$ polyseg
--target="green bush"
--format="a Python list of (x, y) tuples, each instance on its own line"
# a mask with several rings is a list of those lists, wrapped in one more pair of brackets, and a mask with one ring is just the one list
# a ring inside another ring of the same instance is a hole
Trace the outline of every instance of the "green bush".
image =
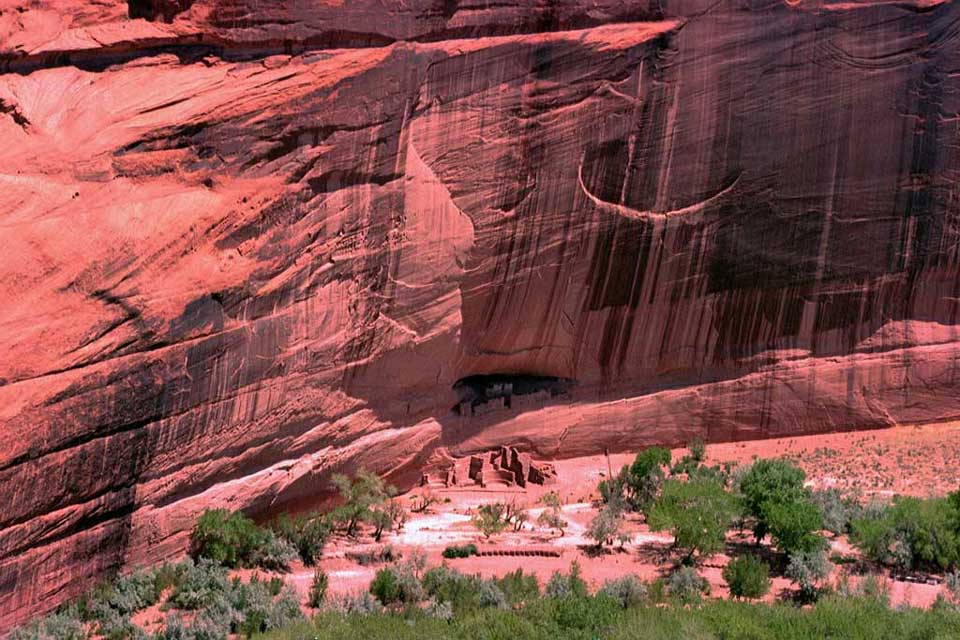
[(386, 605), (402, 602), (401, 587), (399, 579), (395, 571), (388, 567), (379, 570), (370, 585), (369, 590), (372, 595), (376, 597), (381, 604)]
[(790, 580), (797, 584), (800, 590), (799, 597), (802, 602), (811, 602), (819, 598), (821, 584), (830, 575), (830, 564), (826, 554), (822, 551), (800, 552), (791, 556), (785, 574)]
[(325, 601), (329, 586), (329, 579), (326, 573), (319, 569), (316, 569), (311, 584), (308, 603), (310, 607), (319, 608)]
[(288, 571), (290, 565), (298, 556), (298, 551), (290, 542), (277, 536), (273, 532), (268, 530), (265, 534), (262, 543), (252, 551), (248, 561), (250, 566), (256, 566), (275, 571)]
[(307, 566), (313, 566), (317, 559), (322, 555), (322, 551), (330, 532), (330, 527), (325, 518), (316, 514), (294, 518), (284, 514), (269, 525), (276, 535), (293, 545), (303, 563)]
[(575, 561), (570, 566), (568, 573), (554, 572), (547, 584), (544, 592), (547, 597), (554, 598), (583, 597), (587, 596), (587, 587), (586, 583), (581, 576), (581, 569), (579, 563)]
[(402, 604), (406, 605), (414, 604), (423, 600), (424, 596), (423, 588), (415, 573), (409, 566), (399, 565), (393, 565), (379, 570), (370, 585), (369, 591), (382, 604), (386, 606)]
[(761, 559), (751, 555), (743, 555), (731, 560), (724, 568), (722, 572), (723, 579), (727, 583), (731, 596), (735, 598), (756, 599), (763, 597), (769, 591), (771, 584), (768, 565)]
[(175, 588), (180, 584), (187, 569), (187, 563), (193, 561), (183, 561), (185, 562), (173, 563), (165, 562), (153, 570), (154, 586), (157, 594), (163, 594), (167, 589)]
[(191, 534), (191, 554), (195, 560), (204, 558), (226, 567), (234, 568), (242, 566), (251, 566), (251, 559), (256, 551), (266, 542), (266, 533), (251, 520), (239, 512), (231, 512), (225, 509), (204, 510), (198, 519)]
[(606, 581), (602, 586), (598, 593), (615, 601), (624, 609), (629, 608), (638, 607), (644, 604), (647, 600), (647, 586), (635, 576), (631, 575), (627, 575), (619, 578)]
[(851, 521), (859, 517), (861, 509), (855, 500), (846, 498), (837, 488), (813, 491), (812, 496), (813, 503), (820, 509), (823, 528), (836, 535), (841, 535), (848, 532)]
[(503, 593), (509, 606), (516, 607), (539, 598), (540, 594), (539, 582), (534, 574), (524, 574), (523, 570), (519, 568), (514, 571), (506, 574), (502, 577), (494, 580), (496, 584)]
[(630, 506), (634, 510), (646, 512), (647, 508), (654, 502), (665, 479), (665, 470), (671, 463), (671, 452), (667, 449), (659, 447), (651, 447), (637, 454), (632, 464), (621, 472), (622, 483), (626, 493), (626, 498)]
[(909, 497), (898, 497), (887, 507), (871, 505), (862, 516), (851, 523), (851, 540), (867, 557), (877, 562), (903, 570), (917, 570), (940, 571), (956, 567), (960, 561), (960, 532), (958, 526), (960, 515), (952, 499), (921, 499)]
[(9, 640), (85, 640), (88, 636), (85, 624), (78, 616), (74, 610), (67, 612), (60, 612), (49, 615), (25, 626), (14, 629), (9, 636)]
[(683, 604), (691, 604), (700, 601), (703, 595), (709, 594), (710, 589), (707, 581), (699, 575), (693, 567), (683, 566), (674, 571), (670, 576), (668, 582), (668, 591), (671, 598)]
[(472, 611), (480, 607), (480, 595), (482, 580), (475, 576), (467, 576), (455, 570), (441, 565), (427, 571), (422, 581), (422, 585), (426, 594), (438, 602), (449, 602), (456, 612)]
[(195, 610), (202, 609), (227, 592), (229, 586), (227, 569), (211, 559), (201, 558), (197, 563), (187, 563), (179, 584), (169, 598), (169, 602), (177, 608), (187, 610)]
[(459, 545), (454, 545), (448, 546), (443, 550), (442, 554), (444, 558), (452, 559), (459, 558), (466, 558), (477, 554), (478, 552), (477, 546), (473, 544)]

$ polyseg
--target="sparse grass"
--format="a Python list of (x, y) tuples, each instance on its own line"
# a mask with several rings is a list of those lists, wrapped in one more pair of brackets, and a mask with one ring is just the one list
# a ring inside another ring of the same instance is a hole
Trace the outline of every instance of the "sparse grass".
[(638, 638), (711, 640), (720, 638), (742, 640), (819, 640), (824, 637), (843, 638), (847, 640), (922, 640), (959, 637), (960, 631), (960, 614), (954, 611), (935, 612), (915, 609), (891, 610), (878, 599), (868, 596), (826, 598), (810, 610), (781, 604), (769, 605), (727, 601), (710, 601), (694, 607), (662, 607), (646, 606), (622, 608), (614, 599), (601, 595), (580, 597), (539, 599), (521, 610), (481, 609), (466, 615), (455, 615), (449, 622), (411, 611), (364, 616), (323, 613), (311, 623), (302, 623), (265, 635), (269, 640), (394, 640), (473, 639), (496, 640), (590, 640), (600, 637), (613, 640)]

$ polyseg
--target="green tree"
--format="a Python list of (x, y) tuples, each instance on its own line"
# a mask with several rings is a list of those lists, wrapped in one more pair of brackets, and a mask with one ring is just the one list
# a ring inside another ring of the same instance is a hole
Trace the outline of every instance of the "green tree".
[(769, 574), (769, 567), (764, 561), (754, 555), (745, 555), (732, 559), (722, 570), (723, 579), (727, 584), (732, 597), (740, 599), (755, 599), (763, 597), (769, 590), (772, 584)]
[(373, 537), (376, 542), (380, 541), (384, 532), (389, 532), (402, 526), (406, 519), (406, 513), (401, 504), (396, 500), (391, 497), (382, 503), (372, 506), (370, 510), (369, 522), (374, 528)]
[(509, 523), (506, 517), (507, 506), (502, 503), (498, 502), (480, 506), (472, 519), (473, 525), (488, 539), (494, 535), (501, 533), (508, 527)]
[(779, 550), (789, 556), (795, 553), (815, 551), (824, 547), (827, 543), (819, 534), (822, 524), (822, 519), (820, 511), (816, 505), (806, 500), (797, 500), (789, 502), (776, 502), (767, 504), (765, 510), (765, 517), (771, 536)]
[(368, 522), (376, 523), (375, 512), (382, 510), (382, 506), (396, 494), (396, 488), (387, 484), (377, 475), (361, 469), (352, 479), (342, 474), (335, 474), (332, 478), (332, 483), (339, 493), (343, 503), (331, 513), (332, 519), (343, 527), (346, 534), (352, 537), (356, 536), (361, 523)]
[(541, 501), (545, 506), (544, 510), (539, 514), (537, 521), (539, 525), (547, 528), (559, 530), (560, 537), (564, 537), (564, 531), (568, 524), (562, 517), (562, 504), (559, 496), (554, 491), (542, 496)]
[(804, 486), (805, 475), (802, 469), (783, 459), (762, 459), (755, 462), (739, 481), (739, 486), (747, 513), (755, 519), (754, 533), (758, 544), (769, 531), (768, 512), (773, 505), (796, 502), (807, 499), (809, 493)]
[(233, 568), (250, 565), (256, 551), (268, 542), (267, 532), (259, 527), (250, 519), (239, 512), (234, 512), (224, 509), (204, 510), (191, 533), (191, 554), (195, 559), (207, 558), (223, 566)]
[(588, 525), (586, 532), (587, 536), (596, 542), (598, 549), (602, 549), (606, 545), (612, 544), (614, 540), (621, 537), (624, 520), (622, 510), (618, 504), (611, 503), (604, 506)]
[(282, 514), (269, 525), (277, 536), (286, 540), (295, 547), (301, 559), (306, 566), (313, 566), (322, 553), (323, 548), (330, 533), (330, 525), (322, 515), (315, 514), (293, 518), (286, 514)]
[(692, 563), (695, 554), (705, 558), (723, 548), (726, 533), (737, 512), (737, 503), (735, 497), (728, 493), (720, 483), (711, 480), (697, 479), (685, 482), (673, 478), (665, 483), (659, 498), (649, 514), (648, 521), (651, 529), (657, 531), (669, 530), (673, 534), (676, 547), (687, 551), (684, 563)]
[(923, 499), (908, 497), (896, 497), (888, 507), (868, 508), (862, 516), (851, 523), (851, 540), (867, 556), (877, 562), (906, 570), (918, 569), (939, 571), (956, 567), (960, 561), (960, 533), (957, 529), (958, 515), (951, 497), (946, 499)]
[(627, 499), (632, 509), (645, 512), (656, 499), (665, 478), (665, 468), (669, 467), (671, 460), (671, 453), (668, 449), (657, 447), (651, 447), (637, 454), (632, 464), (621, 472), (621, 483), (627, 494)]

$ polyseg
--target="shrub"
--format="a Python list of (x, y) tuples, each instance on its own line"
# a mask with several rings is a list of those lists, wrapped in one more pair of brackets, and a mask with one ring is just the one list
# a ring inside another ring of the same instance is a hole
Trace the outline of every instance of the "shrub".
[(569, 524), (562, 517), (562, 503), (558, 494), (551, 492), (542, 497), (541, 500), (545, 507), (538, 517), (537, 522), (540, 526), (559, 531), (560, 537), (564, 537), (565, 529)]
[(195, 560), (206, 558), (226, 567), (234, 568), (244, 566), (253, 566), (253, 559), (261, 547), (268, 542), (267, 532), (259, 527), (249, 518), (238, 511), (232, 512), (225, 509), (207, 509), (201, 515), (190, 536), (190, 550)]
[(872, 574), (865, 577), (858, 585), (857, 592), (860, 597), (874, 600), (880, 603), (885, 607), (889, 607), (890, 593), (890, 585), (888, 581)]
[(192, 640), (226, 640), (228, 636), (239, 624), (242, 620), (242, 615), (233, 605), (226, 593), (209, 604), (196, 615), (189, 627), (189, 634)]
[(494, 580), (485, 580), (480, 583), (479, 596), (479, 605), (483, 608), (487, 608), (508, 609), (507, 597), (503, 591)]
[(204, 610), (195, 618), (191, 624), (187, 625), (179, 615), (171, 614), (165, 620), (163, 628), (154, 634), (153, 640), (227, 640), (230, 630), (230, 621), (218, 619), (215, 614)]
[(329, 579), (326, 573), (319, 569), (315, 570), (310, 589), (308, 603), (311, 608), (319, 608), (325, 600), (329, 585)]
[(422, 513), (427, 511), (431, 506), (440, 502), (439, 498), (428, 488), (425, 488), (420, 494), (413, 496), (411, 511), (415, 513)]
[(189, 566), (192, 566), (192, 559), (188, 558), (183, 561), (178, 563), (173, 563), (165, 562), (153, 570), (154, 586), (155, 590), (159, 597), (168, 589), (177, 587), (180, 583)]
[(660, 497), (649, 514), (648, 521), (651, 529), (657, 531), (670, 530), (674, 537), (676, 547), (687, 550), (685, 563), (691, 562), (695, 553), (705, 558), (723, 548), (726, 533), (737, 512), (736, 499), (719, 483), (708, 480), (697, 479), (686, 482), (671, 480), (665, 483)]
[(140, 570), (127, 576), (118, 578), (114, 583), (112, 595), (109, 599), (109, 604), (122, 614), (129, 615), (135, 612), (153, 605), (158, 601), (160, 594), (157, 588), (157, 583), (152, 572)]
[(812, 602), (818, 597), (820, 584), (830, 575), (830, 564), (825, 552), (821, 551), (795, 553), (791, 556), (785, 574), (790, 580), (797, 584), (800, 590), (799, 596), (802, 602)]
[(401, 588), (398, 576), (394, 570), (390, 568), (383, 568), (378, 571), (370, 585), (369, 590), (372, 595), (383, 605), (389, 605), (402, 601), (401, 594)]
[(495, 584), (500, 588), (504, 595), (508, 604), (513, 607), (522, 605), (536, 599), (540, 596), (540, 591), (539, 584), (535, 575), (531, 574), (524, 574), (523, 570), (519, 568), (514, 571), (506, 574), (502, 577), (498, 579), (494, 579)]
[(271, 531), (266, 531), (261, 544), (252, 551), (247, 561), (252, 566), (258, 566), (268, 570), (281, 571), (289, 571), (289, 566), (299, 555), (297, 549), (287, 540), (277, 536)]
[(37, 621), (15, 629), (9, 634), (9, 640), (85, 640), (88, 636), (87, 630), (84, 624), (77, 616), (70, 613), (56, 613), (47, 616)]
[(367, 591), (363, 591), (356, 594), (342, 597), (334, 602), (333, 609), (343, 615), (353, 615), (366, 616), (382, 613), (383, 607), (374, 595)]
[(299, 556), (306, 566), (312, 566), (321, 555), (330, 531), (330, 526), (323, 517), (315, 514), (307, 517), (299, 517), (295, 519), (283, 514), (270, 525), (276, 535), (292, 544), (296, 549)]
[(704, 461), (706, 456), (706, 447), (704, 441), (699, 438), (695, 438), (688, 446), (691, 458), (695, 461), (699, 463)]
[(454, 612), (451, 602), (431, 600), (424, 610), (425, 615), (431, 618), (447, 621), (453, 620)]
[(820, 510), (823, 528), (837, 536), (848, 532), (850, 522), (858, 516), (859, 508), (856, 501), (845, 499), (839, 490), (834, 488), (824, 490), (820, 490), (812, 492), (812, 500)]
[(423, 588), (417, 574), (422, 568), (422, 562), (416, 559), (403, 563), (390, 566), (379, 570), (371, 583), (369, 590), (383, 605), (387, 606), (395, 604), (412, 604), (422, 601), (424, 597)]
[(248, 637), (264, 632), (273, 604), (273, 600), (264, 586), (258, 582), (252, 582), (247, 584), (234, 583), (231, 593), (231, 603), (233, 607), (239, 614), (238, 619), (234, 626), (237, 633)]
[(553, 573), (545, 588), (545, 596), (552, 598), (583, 597), (587, 596), (587, 586), (581, 575), (581, 569), (578, 562), (574, 561), (571, 565), (567, 575), (558, 571)]
[(295, 591), (288, 587), (284, 588), (277, 598), (272, 597), (267, 582), (252, 581), (246, 584), (234, 583), (231, 593), (232, 606), (239, 614), (234, 625), (236, 633), (249, 637), (273, 629), (280, 629), (302, 618), (299, 601)]
[(271, 630), (284, 628), (299, 620), (303, 619), (303, 615), (300, 607), (300, 602), (295, 590), (291, 587), (287, 586), (283, 590), (277, 599), (273, 602), (266, 620), (266, 629)]
[(955, 602), (960, 602), (960, 571), (954, 571), (949, 573), (945, 577), (945, 584), (952, 600)]
[(960, 516), (950, 500), (897, 497), (889, 507), (870, 506), (862, 516), (851, 523), (851, 540), (868, 557), (874, 561), (904, 570), (945, 570), (957, 565), (960, 560), (960, 540), (957, 527)]
[(146, 639), (146, 634), (142, 629), (131, 622), (129, 616), (121, 614), (116, 609), (110, 609), (108, 613), (98, 618), (96, 629), (96, 634), (101, 638), (105, 640), (131, 640)]
[(604, 506), (588, 525), (586, 533), (587, 537), (595, 541), (598, 548), (611, 544), (615, 538), (621, 537), (624, 520), (622, 511), (619, 503), (611, 502)]
[(684, 566), (673, 572), (670, 577), (668, 583), (668, 591), (670, 596), (682, 604), (690, 604), (701, 601), (702, 596), (709, 593), (709, 585), (707, 581), (699, 575), (693, 567)]
[(451, 559), (460, 558), (466, 558), (477, 554), (478, 552), (476, 545), (472, 544), (458, 546), (456, 545), (448, 546), (443, 550), (442, 555), (445, 558)]
[(436, 601), (450, 603), (454, 610), (459, 613), (476, 609), (480, 607), (480, 595), (482, 582), (478, 577), (465, 575), (456, 570), (442, 566), (433, 568), (426, 572), (422, 581), (422, 586), (426, 593)]
[(722, 572), (723, 579), (727, 583), (731, 596), (735, 598), (755, 599), (763, 597), (769, 590), (771, 586), (771, 580), (769, 576), (769, 567), (763, 560), (751, 555), (744, 555), (731, 560), (724, 568)]
[(190, 640), (191, 637), (184, 622), (180, 616), (175, 614), (172, 614), (167, 616), (164, 622), (163, 628), (154, 634), (153, 640)]
[(187, 565), (179, 584), (169, 599), (170, 603), (178, 608), (188, 610), (197, 610), (206, 606), (228, 590), (228, 571), (213, 560), (203, 558), (196, 563)]
[(635, 576), (631, 575), (627, 575), (616, 579), (606, 581), (599, 591), (600, 595), (607, 597), (617, 602), (624, 609), (641, 606), (647, 601), (647, 586)]

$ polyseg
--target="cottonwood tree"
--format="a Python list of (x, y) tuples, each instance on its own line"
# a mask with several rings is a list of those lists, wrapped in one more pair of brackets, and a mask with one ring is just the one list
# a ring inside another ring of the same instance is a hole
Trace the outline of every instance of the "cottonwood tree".
[(542, 496), (541, 501), (545, 506), (544, 510), (539, 515), (537, 521), (539, 525), (548, 528), (558, 530), (561, 538), (563, 537), (568, 524), (562, 517), (562, 504), (559, 496), (554, 491)]
[(669, 530), (673, 534), (675, 547), (686, 551), (684, 564), (692, 564), (695, 554), (702, 558), (712, 555), (723, 548), (726, 534), (737, 512), (737, 499), (726, 491), (722, 484), (708, 479), (696, 479), (685, 482), (673, 478), (665, 483), (659, 498), (651, 510), (648, 519), (649, 527), (655, 531)]
[(342, 505), (333, 510), (331, 514), (333, 521), (342, 525), (346, 534), (352, 537), (356, 536), (361, 522), (374, 524), (377, 540), (392, 519), (388, 519), (385, 513), (385, 505), (396, 495), (397, 490), (394, 486), (386, 484), (379, 476), (361, 469), (352, 479), (342, 474), (335, 474), (332, 478), (332, 484), (338, 491), (343, 501)]
[(629, 538), (623, 533), (624, 518), (623, 511), (619, 503), (611, 503), (604, 506), (588, 525), (586, 535), (597, 543), (597, 549), (601, 549), (606, 545), (611, 545), (616, 538), (622, 543)]

